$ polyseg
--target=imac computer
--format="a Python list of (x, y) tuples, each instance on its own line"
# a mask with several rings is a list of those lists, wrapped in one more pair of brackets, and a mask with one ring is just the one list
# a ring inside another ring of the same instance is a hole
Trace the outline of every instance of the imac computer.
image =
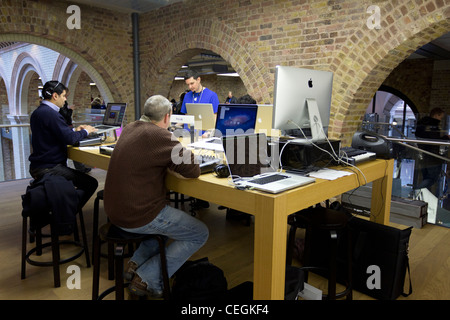
[(325, 140), (327, 136), (330, 114), (332, 90), (333, 76), (332, 72), (285, 66), (276, 66), (274, 92), (274, 100), (272, 124), (273, 128), (281, 131), (282, 135), (293, 136), (302, 139), (304, 137), (299, 128), (300, 127), (305, 134), (312, 141), (318, 141)]

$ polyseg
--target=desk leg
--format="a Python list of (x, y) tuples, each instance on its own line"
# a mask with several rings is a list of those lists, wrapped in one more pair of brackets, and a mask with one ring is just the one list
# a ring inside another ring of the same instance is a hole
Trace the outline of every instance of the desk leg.
[(255, 217), (254, 261), (254, 300), (284, 300), (285, 269), (287, 232), (287, 216), (281, 213), (286, 211), (277, 202), (272, 199), (265, 199), (261, 197), (256, 204), (258, 214)]
[(394, 160), (392, 159), (386, 161), (386, 165), (385, 174), (382, 178), (373, 181), (372, 186), (371, 216), (371, 221), (382, 224), (388, 225), (390, 220), (390, 211), (392, 191), (393, 171)]

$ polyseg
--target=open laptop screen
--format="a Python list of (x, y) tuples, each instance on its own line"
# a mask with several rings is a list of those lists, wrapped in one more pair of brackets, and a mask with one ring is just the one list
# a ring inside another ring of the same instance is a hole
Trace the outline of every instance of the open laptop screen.
[(126, 107), (126, 103), (108, 103), (103, 121), (103, 124), (106, 125), (117, 126), (121, 126), (125, 115)]
[(219, 104), (214, 134), (216, 137), (248, 133), (253, 133), (255, 128), (256, 123), (258, 106), (257, 105), (235, 104)]
[(233, 179), (237, 177), (251, 177), (264, 172), (271, 171), (269, 166), (270, 162), (270, 158), (268, 157), (267, 146), (267, 139), (265, 134), (243, 134), (245, 135), (225, 136), (222, 137), (222, 142), (226, 158), (230, 173), (232, 175)]

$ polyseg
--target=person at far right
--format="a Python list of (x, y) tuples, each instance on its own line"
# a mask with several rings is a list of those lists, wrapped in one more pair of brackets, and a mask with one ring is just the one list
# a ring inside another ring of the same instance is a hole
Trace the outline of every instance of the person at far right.
[[(450, 141), (450, 136), (447, 134), (442, 134), (441, 122), (445, 115), (445, 111), (440, 108), (433, 108), (430, 112), (429, 116), (424, 117), (418, 121), (415, 134), (417, 138), (429, 140), (446, 140), (446, 142)], [(421, 164), (422, 180), (416, 188), (417, 189), (427, 188), (431, 192), (437, 196), (438, 196), (439, 190), (432, 190), (439, 179), (442, 169), (443, 160), (423, 152), (423, 160)], [(420, 148), (433, 153), (439, 155), (440, 145), (424, 144), (418, 144)]]

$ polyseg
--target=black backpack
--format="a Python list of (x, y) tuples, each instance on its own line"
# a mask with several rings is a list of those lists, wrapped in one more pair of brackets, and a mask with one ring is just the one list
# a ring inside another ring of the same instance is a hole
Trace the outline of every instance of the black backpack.
[(194, 261), (188, 261), (175, 273), (174, 282), (172, 288), (172, 299), (177, 300), (191, 301), (220, 300), (226, 298), (227, 290), (227, 281), (224, 275), (223, 270), (209, 262), (207, 257)]

